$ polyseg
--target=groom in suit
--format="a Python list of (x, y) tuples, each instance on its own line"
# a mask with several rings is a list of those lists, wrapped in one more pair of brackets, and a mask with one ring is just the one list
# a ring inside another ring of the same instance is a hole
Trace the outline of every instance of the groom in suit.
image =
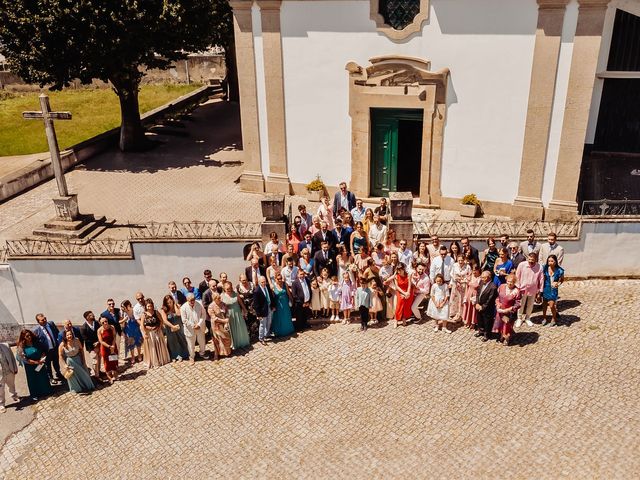
[(497, 295), (497, 287), (493, 282), (491, 272), (487, 271), (483, 271), (481, 275), (481, 280), (477, 295), (477, 299), (475, 307), (478, 312), (478, 322), (479, 330), (474, 336), (482, 338), (483, 343), (489, 340), (491, 334), (496, 311), (495, 302)]
[(295, 325), (296, 331), (303, 331), (307, 326), (307, 321), (310, 315), (311, 289), (304, 270), (300, 269), (298, 271), (298, 277), (293, 281), (292, 288), (292, 293), (294, 304), (294, 312), (296, 320)]
[(255, 288), (253, 296), (253, 305), (257, 318), (259, 321), (259, 340), (264, 346), (266, 343), (266, 337), (270, 335), (272, 316), (275, 309), (275, 296), (267, 284), (265, 276), (260, 276), (258, 282), (258, 286)]
[[(60, 370), (58, 350), (59, 343), (58, 340), (59, 331), (54, 322), (48, 321), (44, 314), (40, 313), (35, 316), (38, 325), (33, 332), (46, 353), (46, 358), (45, 362), (47, 366), (51, 381), (55, 384), (59, 383), (63, 377)], [(56, 377), (52, 376), (55, 370)]]

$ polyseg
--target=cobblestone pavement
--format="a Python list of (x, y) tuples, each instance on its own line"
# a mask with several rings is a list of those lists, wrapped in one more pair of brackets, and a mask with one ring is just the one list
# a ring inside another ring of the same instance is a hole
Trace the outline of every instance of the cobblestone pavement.
[(87, 397), (66, 394), (39, 402), (35, 421), (8, 440), (0, 455), (0, 471), (9, 479), (49, 478), (63, 471), (66, 478), (292, 478), (561, 478), (637, 478), (640, 473), (640, 456), (636, 455), (640, 437), (639, 377), (640, 331), (637, 314), (640, 303), (640, 281), (569, 282), (561, 288), (563, 316), (569, 327), (524, 327), (511, 348), (479, 341), (463, 328), (450, 335), (433, 332), (429, 322), (395, 330), (389, 326), (359, 332), (357, 324), (319, 327), (287, 340), (256, 347), (251, 351), (216, 363), (202, 361), (191, 367), (182, 363), (147, 372), (134, 368), (122, 380)]

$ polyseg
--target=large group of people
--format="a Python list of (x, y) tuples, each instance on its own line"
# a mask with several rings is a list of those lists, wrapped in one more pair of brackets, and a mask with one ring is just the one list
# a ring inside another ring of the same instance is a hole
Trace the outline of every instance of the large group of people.
[(311, 320), (348, 324), (357, 319), (363, 332), (373, 325), (388, 321), (395, 327), (432, 319), (433, 331), (450, 333), (459, 326), (472, 330), (483, 342), (494, 338), (507, 347), (521, 325), (534, 326), (531, 317), (535, 304), (542, 304), (542, 325), (557, 326), (559, 319), (557, 308), (558, 290), (564, 279), (563, 261), (564, 251), (553, 231), (548, 234), (546, 243), (538, 243), (532, 230), (520, 244), (506, 236), (487, 238), (485, 249), (480, 253), (466, 237), (444, 244), (437, 235), (416, 242), (412, 239), (397, 238), (390, 224), (390, 210), (384, 197), (375, 209), (367, 208), (342, 183), (332, 202), (324, 196), (315, 215), (308, 213), (306, 205), (301, 205), (283, 240), (274, 231), (265, 245), (255, 241), (246, 252), (247, 265), (235, 287), (224, 272), (216, 279), (208, 268), (197, 286), (184, 276), (181, 289), (171, 280), (166, 294), (158, 304), (140, 292), (135, 293), (135, 304), (125, 299), (118, 308), (114, 299), (107, 299), (105, 310), (97, 317), (92, 311), (83, 312), (84, 322), (79, 328), (66, 319), (61, 330), (42, 313), (36, 315), (37, 328), (20, 332), (15, 359), (6, 345), (0, 345), (0, 411), (4, 410), (5, 385), (16, 400), (14, 378), (20, 364), (25, 369), (30, 396), (35, 400), (52, 392), (52, 386), (65, 381), (72, 393), (88, 393), (100, 382), (117, 382), (121, 360), (131, 365), (142, 361), (150, 370), (172, 362), (187, 361), (193, 365), (197, 358), (219, 360), (249, 346), (253, 336), (261, 344), (305, 330)]

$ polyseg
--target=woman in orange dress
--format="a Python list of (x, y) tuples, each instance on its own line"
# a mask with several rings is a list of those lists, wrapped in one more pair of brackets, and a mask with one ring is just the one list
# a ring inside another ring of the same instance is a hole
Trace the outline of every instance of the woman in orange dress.
[(411, 306), (413, 302), (413, 293), (411, 283), (405, 267), (402, 263), (399, 263), (396, 270), (395, 279), (396, 300), (395, 321), (395, 327), (397, 327), (398, 322), (402, 322), (403, 325), (406, 326), (406, 320), (412, 316)]
[(232, 353), (232, 341), (229, 328), (229, 321), (227, 307), (222, 301), (220, 294), (214, 293), (212, 297), (213, 301), (208, 308), (208, 313), (211, 319), (212, 331), (212, 341), (214, 349), (214, 360), (218, 360), (222, 356), (230, 356)]

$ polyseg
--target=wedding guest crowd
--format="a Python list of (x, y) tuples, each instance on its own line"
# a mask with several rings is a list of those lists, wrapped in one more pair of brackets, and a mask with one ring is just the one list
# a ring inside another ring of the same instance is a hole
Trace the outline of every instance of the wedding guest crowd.
[[(283, 241), (273, 231), (263, 249), (259, 241), (251, 245), (245, 259), (247, 264), (235, 287), (223, 271), (216, 279), (208, 268), (196, 288), (189, 277), (183, 277), (181, 290), (174, 281), (168, 282), (168, 293), (156, 303), (137, 291), (134, 304), (125, 298), (117, 309), (114, 299), (108, 298), (105, 309), (97, 318), (91, 310), (84, 313), (84, 322), (79, 328), (66, 319), (62, 331), (42, 313), (36, 315), (37, 328), (19, 333), (16, 358), (25, 370), (30, 396), (34, 399), (50, 394), (53, 386), (65, 381), (72, 393), (88, 393), (96, 383), (118, 381), (120, 360), (130, 365), (143, 361), (149, 369), (184, 360), (193, 365), (198, 358), (218, 360), (248, 347), (253, 333), (261, 344), (306, 330), (310, 319), (347, 324), (358, 318), (361, 331), (388, 319), (395, 328), (426, 319), (433, 320), (433, 331), (451, 333), (459, 325), (475, 331), (475, 336), (486, 342), (493, 338), (507, 346), (523, 323), (530, 327), (534, 304), (542, 303), (543, 325), (557, 326), (559, 320), (557, 306), (559, 287), (565, 279), (562, 264), (564, 253), (555, 233), (548, 233), (546, 244), (537, 242), (533, 231), (527, 231), (527, 239), (519, 244), (504, 235), (498, 241), (492, 237), (486, 240), (487, 247), (480, 253), (466, 237), (444, 244), (437, 235), (417, 242), (413, 251), (413, 239), (397, 238), (390, 224), (390, 213), (385, 199), (372, 211), (342, 183), (332, 202), (325, 195), (314, 215), (301, 204)], [(4, 385), (16, 399), (14, 380), (17, 369), (11, 355), (0, 344), (0, 412), (4, 410)]]

